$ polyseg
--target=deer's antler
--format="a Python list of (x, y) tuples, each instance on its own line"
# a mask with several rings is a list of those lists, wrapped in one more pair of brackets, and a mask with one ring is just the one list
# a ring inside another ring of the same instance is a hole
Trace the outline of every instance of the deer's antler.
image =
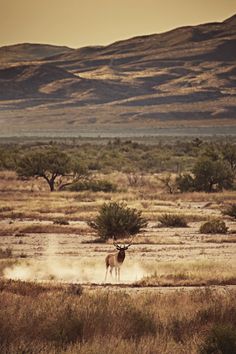
[(127, 248), (130, 247), (131, 243), (132, 244), (134, 237), (134, 235), (127, 246), (126, 245)]
[(119, 251), (121, 249), (119, 245), (117, 243), (113, 242), (113, 244)]

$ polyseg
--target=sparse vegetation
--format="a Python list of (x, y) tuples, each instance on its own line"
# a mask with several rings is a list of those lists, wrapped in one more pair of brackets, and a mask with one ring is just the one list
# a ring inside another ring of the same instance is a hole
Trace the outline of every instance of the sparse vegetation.
[[(196, 353), (211, 346), (212, 330), (219, 324), (227, 327), (225, 337), (230, 342), (231, 330), (235, 325), (235, 292), (230, 286), (235, 285), (235, 242), (236, 224), (224, 215), (235, 217), (236, 196), (233, 183), (229, 188), (221, 178), (209, 188), (196, 188), (196, 175), (193, 168), (198, 162), (212, 160), (214, 166), (220, 166), (235, 176), (234, 147), (227, 147), (224, 152), (225, 143), (220, 140), (212, 142), (205, 140), (180, 141), (170, 139), (157, 141), (153, 138), (152, 143), (128, 141), (121, 139), (83, 142), (79, 140), (32, 144), (24, 143), (13, 146), (3, 145), (4, 164), (0, 165), (0, 249), (0, 300), (2, 310), (0, 314), (0, 352), (4, 354), (27, 353), (35, 354), (76, 353), (140, 354), (147, 353)], [(78, 166), (87, 166), (93, 175), (73, 174), (72, 169), (66, 175), (55, 177), (55, 193), (49, 193), (48, 187), (43, 178), (17, 178), (16, 173), (5, 168), (15, 169), (16, 161), (31, 153), (46, 152), (50, 150), (62, 151)], [(104, 257), (113, 250), (112, 242), (103, 243), (110, 238), (127, 238), (139, 232), (124, 264), (122, 284), (97, 285), (104, 279)], [(3, 281), (3, 277), (16, 279), (53, 281), (52, 285), (9, 281)], [(208, 226), (209, 234), (199, 234), (200, 223), (213, 219), (213, 225)], [(215, 222), (223, 205), (229, 205), (228, 213), (222, 215), (222, 219)], [(71, 191), (73, 178), (77, 178), (75, 191)], [(74, 282), (72, 285), (59, 285), (58, 281)], [(164, 287), (157, 291), (151, 291), (152, 286)], [(92, 281), (95, 285), (79, 285)], [(160, 224), (166, 228), (159, 228), (157, 222), (160, 217)], [(230, 229), (223, 223), (225, 219), (229, 223)], [(168, 289), (177, 286), (179, 291)], [(189, 226), (182, 230), (174, 229)], [(216, 290), (221, 284), (221, 291)]]
[(186, 218), (184, 216), (176, 214), (163, 214), (158, 217), (158, 221), (160, 222), (160, 226), (163, 227), (185, 227), (189, 226), (187, 224)]
[(228, 230), (228, 229), (224, 221), (222, 220), (210, 220), (201, 225), (200, 229), (200, 233), (207, 234), (226, 234)]

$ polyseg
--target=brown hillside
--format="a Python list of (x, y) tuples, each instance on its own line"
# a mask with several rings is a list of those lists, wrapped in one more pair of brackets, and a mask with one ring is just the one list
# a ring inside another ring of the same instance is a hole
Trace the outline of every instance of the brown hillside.
[[(14, 125), (24, 122), (25, 129), (54, 129), (56, 119), (58, 128), (64, 131), (70, 130), (77, 131), (81, 126), (89, 130), (98, 126), (102, 129), (114, 126), (126, 129), (131, 126), (140, 128), (174, 126), (194, 126), (234, 125), (236, 114), (236, 15), (220, 23), (212, 23), (178, 28), (165, 33), (137, 37), (121, 41), (102, 47), (87, 47), (73, 50), (65, 47), (26, 44), (7, 47), (0, 48), (0, 62), (4, 63), (0, 72), (0, 123)], [(40, 126), (34, 123), (41, 116)]]

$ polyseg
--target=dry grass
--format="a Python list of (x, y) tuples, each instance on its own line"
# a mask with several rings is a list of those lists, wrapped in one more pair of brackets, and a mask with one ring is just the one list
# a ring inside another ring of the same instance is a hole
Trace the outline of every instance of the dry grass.
[[(78, 277), (79, 266), (74, 267), (73, 259), (69, 257), (64, 269), (59, 267), (67, 251), (67, 256), (76, 255), (74, 262), (81, 257), (86, 271), (86, 262), (91, 262), (88, 268), (94, 272), (99, 262), (104, 278), (104, 257), (111, 249), (111, 245), (86, 245), (81, 243), (91, 239), (91, 231), (83, 221), (87, 222), (95, 216), (99, 207), (106, 201), (125, 201), (129, 206), (143, 211), (143, 215), (149, 219), (150, 223), (147, 231), (136, 238), (134, 247), (130, 249), (122, 271), (122, 275), (129, 271), (130, 262), (135, 261), (149, 276), (135, 283), (130, 292), (104, 290), (83, 291), (79, 285), (68, 286), (7, 281), (0, 280), (0, 353), (5, 354), (25, 353), (70, 354), (134, 354), (171, 354), (197, 354), (201, 344), (210, 329), (217, 323), (236, 325), (235, 300), (235, 291), (227, 288), (213, 289), (207, 287), (203, 289), (160, 293), (156, 290), (151, 293), (139, 288), (145, 286), (179, 286), (236, 284), (236, 265), (232, 255), (234, 251), (236, 240), (234, 235), (220, 236), (199, 236), (199, 222), (212, 217), (220, 217), (223, 204), (235, 202), (236, 198), (235, 192), (210, 194), (200, 193), (190, 193), (171, 195), (162, 192), (154, 177), (146, 175), (141, 189), (129, 186), (126, 174), (118, 173), (111, 174), (105, 178), (124, 187), (119, 193), (65, 192), (48, 193), (45, 183), (30, 181), (17, 181), (14, 174), (0, 173), (0, 233), (2, 250), (11, 247), (14, 257), (0, 260), (0, 277), (5, 273), (6, 268), (37, 266), (35, 257), (44, 256), (51, 239), (55, 236), (57, 248), (55, 252), (59, 252), (58, 264), (54, 267), (61, 275), (63, 270), (67, 272), (72, 269)], [(185, 230), (158, 229), (154, 227), (160, 214), (169, 213), (182, 215), (192, 224)], [(54, 225), (53, 221), (62, 218), (71, 225)], [(13, 259), (17, 255), (28, 255), (27, 260)], [(38, 260), (45, 270), (45, 259)], [(46, 261), (51, 262), (51, 256), (50, 252)], [(234, 226), (232, 222), (229, 229), (233, 232)], [(43, 270), (39, 267), (40, 275)]]
[(152, 270), (152, 274), (135, 283), (134, 286), (197, 286), (220, 285), (236, 285), (236, 261), (232, 260), (221, 262), (202, 260), (197, 261), (167, 262), (156, 262), (156, 264), (151, 265), (145, 264), (148, 271)]
[(166, 354), (171, 353), (197, 353), (201, 344), (209, 330), (217, 323), (236, 325), (236, 304), (235, 290), (219, 291), (208, 288), (202, 290), (182, 291), (171, 293), (146, 293), (129, 295), (124, 292), (112, 293), (105, 291), (85, 292), (78, 291), (73, 287), (42, 285), (10, 281), (0, 283), (0, 298), (1, 304), (0, 315), (0, 326), (5, 329), (0, 334), (0, 353), (6, 353), (66, 353), (70, 354), (81, 353), (112, 353), (117, 354), (126, 353), (130, 354), (134, 352), (139, 354), (148, 353)]
[(223, 237), (220, 235), (217, 237), (204, 238), (204, 242), (209, 243), (236, 243), (236, 236), (228, 235), (230, 236), (223, 236)]
[(36, 233), (65, 234), (70, 234), (68, 233), (74, 234), (78, 234), (87, 233), (88, 231), (87, 229), (79, 227), (74, 227), (65, 225), (43, 224), (33, 224), (28, 226), (22, 227), (19, 231), (19, 233), (24, 233), (22, 234), (29, 233)]
[(0, 231), (0, 236), (19, 236), (17, 237), (23, 236), (27, 234), (73, 234), (82, 235), (91, 233), (91, 231), (87, 225), (61, 225), (45, 223), (33, 223), (29, 225), (25, 225), (24, 223), (18, 224), (12, 223), (14, 224), (7, 224), (3, 225)]

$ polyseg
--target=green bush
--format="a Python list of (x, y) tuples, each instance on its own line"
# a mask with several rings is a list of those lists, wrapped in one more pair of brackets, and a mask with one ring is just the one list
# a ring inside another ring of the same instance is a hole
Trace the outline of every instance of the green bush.
[(87, 180), (85, 181), (80, 181), (70, 186), (69, 189), (72, 191), (85, 191), (89, 190), (95, 192), (100, 192), (98, 191), (107, 192), (115, 192), (117, 188), (116, 187), (115, 185), (110, 182), (106, 180)]
[(224, 221), (220, 220), (212, 220), (206, 222), (200, 226), (200, 233), (207, 234), (215, 234), (217, 233), (222, 234), (226, 234), (228, 229)]
[(161, 214), (163, 215), (159, 216), (158, 221), (160, 222), (160, 226), (163, 227), (187, 227), (187, 223), (186, 219), (182, 216), (177, 214)]
[(201, 157), (196, 163), (193, 169), (195, 189), (197, 191), (213, 192), (214, 191), (221, 191), (224, 189), (229, 189), (233, 187), (233, 183), (234, 179), (233, 174), (228, 164), (223, 161), (219, 160), (214, 160), (210, 158), (206, 157)]
[(142, 228), (147, 226), (147, 221), (141, 216), (141, 212), (134, 209), (128, 208), (125, 204), (121, 203), (112, 202), (110, 203), (106, 203), (101, 207), (98, 215), (95, 220), (88, 223), (94, 230), (96, 230), (101, 239), (106, 240), (110, 238), (116, 239), (119, 238), (124, 238), (128, 236), (137, 234)]
[(236, 219), (236, 204), (232, 204), (230, 205), (223, 210), (223, 214), (226, 215), (227, 215)]
[(234, 327), (227, 325), (215, 325), (212, 329), (211, 331), (206, 338), (200, 349), (200, 353), (203, 354), (231, 354), (236, 353), (236, 330)]

